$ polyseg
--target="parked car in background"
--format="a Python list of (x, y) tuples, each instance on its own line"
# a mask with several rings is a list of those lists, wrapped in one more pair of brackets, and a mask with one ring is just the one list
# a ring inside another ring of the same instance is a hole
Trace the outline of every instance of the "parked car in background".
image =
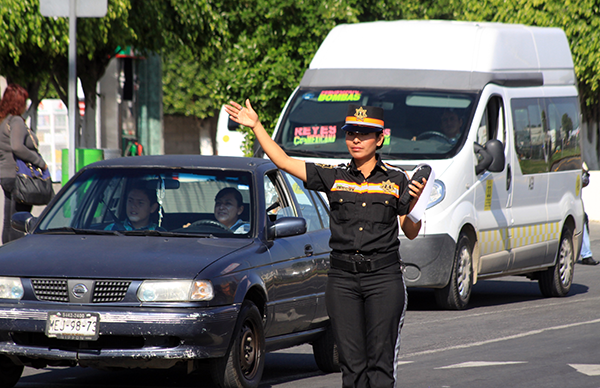
[[(262, 159), (209, 156), (141, 156), (101, 161), (83, 168), (60, 192), (37, 220), (28, 213), (16, 213), (12, 226), (28, 232), (25, 237), (0, 247), (0, 387), (11, 387), (17, 383), (24, 367), (69, 366), (144, 368), (168, 368), (184, 362), (190, 370), (208, 362), (214, 381), (222, 387), (258, 387), (264, 366), (265, 352), (312, 342), (317, 363), (324, 372), (339, 370), (324, 300), (329, 248), (328, 208), (320, 196), (303, 188), (301, 182), (277, 169), (270, 161)], [(127, 223), (127, 194), (132, 187), (147, 189), (158, 200), (151, 216), (152, 230), (128, 230), (114, 225)], [(215, 196), (222, 188), (235, 188), (241, 195), (243, 202), (239, 217), (246, 226), (234, 232), (215, 218)]]

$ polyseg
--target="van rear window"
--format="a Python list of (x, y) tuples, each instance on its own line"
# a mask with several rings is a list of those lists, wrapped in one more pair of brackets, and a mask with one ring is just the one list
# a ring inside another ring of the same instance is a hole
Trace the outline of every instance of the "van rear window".
[(402, 89), (304, 88), (298, 90), (284, 115), (281, 128), (275, 139), (288, 154), (295, 156), (342, 158), (349, 157), (342, 128), (349, 104), (378, 106), (384, 109), (385, 133), (384, 145), (379, 152), (385, 159), (439, 159), (453, 157), (463, 144), (474, 112), (478, 95), (474, 93), (439, 91), (435, 92)]

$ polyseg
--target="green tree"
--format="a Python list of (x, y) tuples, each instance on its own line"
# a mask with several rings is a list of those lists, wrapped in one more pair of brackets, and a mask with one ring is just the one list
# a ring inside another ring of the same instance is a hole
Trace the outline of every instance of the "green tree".
[[(86, 133), (93, 133), (96, 102), (96, 84), (104, 73), (109, 62), (116, 54), (119, 47), (132, 46), (142, 54), (152, 51), (159, 52), (169, 45), (188, 45), (196, 48), (195, 54), (209, 59), (213, 53), (221, 51), (221, 42), (226, 31), (224, 23), (209, 0), (204, 1), (190, 0), (108, 0), (108, 9), (106, 17), (77, 19), (77, 73), (82, 82), (86, 103)], [(28, 85), (32, 82), (39, 82), (41, 86), (50, 80), (61, 98), (66, 101), (68, 82), (68, 20), (64, 18), (47, 18), (40, 15), (39, 0), (1, 0), (0, 13), (0, 25), (5, 33), (0, 36), (0, 72), (12, 80)], [(40, 87), (28, 89), (32, 101), (40, 101), (36, 94)]]
[(576, 0), (572, 1), (546, 0), (531, 1), (527, 0), (488, 0), (484, 1), (464, 0), (462, 7), (465, 20), (490, 21), (508, 23), (516, 23), (535, 26), (563, 28), (569, 41), (579, 85), (582, 107), (585, 113), (589, 114), (598, 109), (600, 86), (600, 25), (600, 3), (594, 0)]
[(33, 125), (35, 129), (36, 112), (35, 108), (44, 97), (49, 93), (50, 77), (53, 66), (58, 57), (65, 55), (68, 44), (68, 26), (62, 19), (42, 18), (39, 14), (39, 7), (36, 2), (25, 0), (0, 0), (0, 11), (0, 56), (0, 74), (6, 76), (9, 83), (17, 83), (23, 86), (28, 90), (32, 102), (29, 114), (33, 112)]
[[(290, 94), (298, 84), (316, 51), (330, 30), (338, 24), (380, 20), (391, 20), (420, 17), (433, 7), (437, 10), (444, 8), (433, 1), (424, 2), (413, 0), (404, 3), (369, 0), (362, 1), (354, 0), (245, 0), (237, 2), (225, 1), (220, 5), (220, 14), (227, 23), (229, 40), (223, 42), (222, 52), (208, 61), (194, 58), (193, 48), (181, 47), (168, 56), (163, 57), (164, 85), (163, 89), (165, 113), (193, 116), (204, 118), (216, 115), (222, 104), (232, 99), (238, 101), (249, 97), (261, 115), (261, 119), (268, 131), (272, 132), (280, 112)], [(246, 153), (251, 155), (252, 133), (247, 136)]]

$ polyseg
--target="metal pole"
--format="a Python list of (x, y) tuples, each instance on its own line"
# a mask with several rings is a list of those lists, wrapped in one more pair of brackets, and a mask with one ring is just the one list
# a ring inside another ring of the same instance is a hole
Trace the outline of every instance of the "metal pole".
[(77, 83), (76, 58), (76, 27), (77, 25), (76, 0), (70, 0), (69, 9), (69, 68), (68, 91), (68, 106), (69, 134), (69, 157), (68, 174), (69, 180), (75, 173), (75, 163), (76, 133), (76, 123), (75, 114), (78, 114), (77, 97), (77, 91), (76, 87)]

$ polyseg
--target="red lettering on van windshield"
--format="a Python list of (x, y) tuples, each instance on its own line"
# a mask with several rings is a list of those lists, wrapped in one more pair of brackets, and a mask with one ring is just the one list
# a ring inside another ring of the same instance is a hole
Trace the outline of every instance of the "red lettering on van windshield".
[(294, 128), (294, 145), (307, 144), (317, 144), (332, 143), (336, 141), (337, 126), (333, 125), (331, 126), (322, 126), (302, 127), (298, 127)]

